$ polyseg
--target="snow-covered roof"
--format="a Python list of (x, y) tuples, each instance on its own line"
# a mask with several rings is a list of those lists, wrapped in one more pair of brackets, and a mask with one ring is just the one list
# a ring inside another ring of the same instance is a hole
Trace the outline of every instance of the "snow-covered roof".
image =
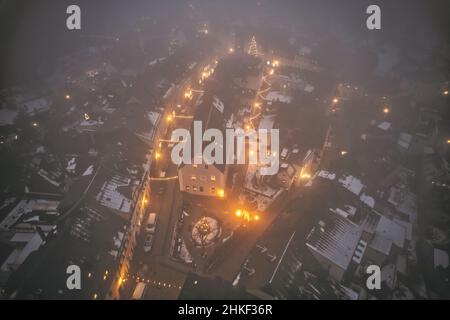
[(157, 112), (149, 112), (148, 111), (147, 116), (151, 122), (153, 126), (157, 125), (158, 122), (161, 116), (161, 114)]
[(391, 127), (391, 123), (389, 122), (383, 121), (385, 122), (381, 122), (378, 126), (379, 129), (386, 131), (390, 129)]
[(12, 226), (25, 214), (32, 211), (32, 206), (34, 203), (33, 199), (29, 201), (27, 200), (21, 200), (12, 210), (5, 218), (0, 224), (0, 230), (8, 231), (11, 226)]
[(39, 98), (37, 99), (32, 100), (22, 103), (22, 107), (27, 114), (32, 115), (49, 110), (50, 106), (50, 104), (48, 100), (44, 98)]
[(388, 202), (394, 205), (397, 211), (407, 216), (410, 223), (415, 223), (417, 216), (417, 212), (418, 208), (417, 199), (416, 195), (409, 191), (409, 190), (397, 188), (392, 186), (389, 195)]
[(307, 84), (304, 89), (304, 91), (308, 92), (309, 93), (313, 92), (315, 88), (315, 87), (309, 84)]
[(339, 179), (339, 181), (343, 187), (347, 189), (356, 195), (360, 194), (364, 186), (361, 181), (357, 178), (350, 175), (343, 176), (343, 177)]
[(130, 186), (131, 179), (124, 177), (120, 175), (115, 175), (112, 179), (104, 183), (101, 191), (97, 196), (97, 201), (99, 201), (101, 205), (108, 207), (112, 209), (127, 213), (130, 212), (131, 206), (131, 200), (118, 191), (118, 187), (126, 187)]
[(402, 248), (404, 247), (406, 236), (406, 229), (402, 225), (398, 224), (394, 221), (389, 219), (382, 215), (376, 228), (376, 234), (381, 236), (392, 241), (397, 247)]
[(278, 91), (271, 91), (266, 95), (265, 100), (267, 101), (271, 101), (271, 102), (275, 101), (279, 101), (285, 103), (290, 103), (291, 101), (291, 97), (282, 93)]
[(407, 133), (400, 133), (397, 143), (397, 144), (405, 149), (409, 149), (409, 147), (412, 141), (412, 135)]
[(323, 170), (322, 170), (318, 172), (317, 176), (331, 180), (334, 180), (336, 178), (336, 174)]
[(330, 261), (331, 261), (345, 270), (348, 266), (352, 258), (361, 236), (362, 229), (348, 219), (336, 213), (329, 211), (324, 219), (320, 221), (318, 225), (313, 228), (307, 238), (307, 245), (309, 249), (321, 255)]
[(223, 113), (224, 111), (224, 103), (216, 96), (213, 97), (213, 102), (212, 102), (214, 107), (220, 112)]
[(386, 255), (389, 255), (392, 245), (393, 241), (389, 239), (382, 236), (378, 234), (376, 234), (371, 241), (369, 246), (373, 249)]
[(371, 208), (374, 208), (375, 202), (374, 198), (370, 196), (363, 192), (360, 197), (360, 200), (364, 203)]
[(92, 174), (93, 172), (93, 165), (90, 165), (84, 172), (82, 175), (83, 176), (87, 176)]

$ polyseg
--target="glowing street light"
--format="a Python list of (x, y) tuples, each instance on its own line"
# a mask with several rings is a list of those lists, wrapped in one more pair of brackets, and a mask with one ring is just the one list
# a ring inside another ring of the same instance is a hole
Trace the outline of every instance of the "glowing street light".
[(71, 99), (71, 97), (68, 93), (67, 95), (66, 93), (65, 98), (67, 100)]
[(236, 210), (235, 214), (237, 217), (241, 217), (242, 215), (242, 210), (238, 209), (239, 210)]
[(173, 116), (172, 115), (168, 115), (167, 118), (167, 122), (171, 122), (173, 120)]
[(193, 94), (192, 90), (187, 90), (184, 95), (184, 97), (188, 99), (192, 99), (192, 94)]
[(161, 158), (161, 153), (158, 151), (156, 151), (155, 154), (155, 159), (157, 160)]
[(333, 98), (332, 102), (335, 104), (339, 102), (339, 99), (335, 97), (336, 98)]
[(449, 92), (450, 91), (446, 90), (442, 92), (444, 93), (443, 94), (446, 96), (448, 96)]
[(274, 73), (274, 69), (272, 69), (269, 71), (269, 75), (273, 75)]
[(274, 60), (272, 63), (272, 66), (275, 67), (279, 66), (279, 61), (278, 60)]
[(387, 107), (384, 107), (383, 112), (384, 114), (388, 114), (390, 111), (391, 110)]
[(225, 194), (224, 190), (223, 189), (219, 189), (218, 191), (218, 195), (220, 198), (224, 198)]
[(38, 123), (37, 122), (33, 122), (32, 125), (34, 127), (38, 127)]
[(307, 173), (303, 173), (300, 175), (300, 179), (305, 180), (310, 179), (311, 177), (311, 175)]

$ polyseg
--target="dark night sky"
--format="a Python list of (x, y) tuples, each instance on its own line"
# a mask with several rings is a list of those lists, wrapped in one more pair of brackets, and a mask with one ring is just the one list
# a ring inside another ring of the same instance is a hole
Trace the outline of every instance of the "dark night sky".
[[(127, 0), (4, 0), (0, 0), (0, 86), (18, 83), (32, 79), (37, 66), (43, 63), (51, 64), (54, 59), (84, 45), (79, 34), (118, 34), (129, 26), (142, 13), (160, 15), (165, 13), (168, 7), (184, 7), (187, 1), (177, 0)], [(439, 41), (443, 38), (448, 39), (449, 7), (450, 1), (442, 0), (429, 1), (423, 0), (370, 1), (364, 0), (313, 0), (284, 1), (260, 0), (264, 5), (258, 10), (266, 10), (273, 15), (279, 14), (282, 19), (302, 19), (329, 23), (335, 21), (344, 25), (357, 36), (364, 37), (368, 31), (360, 26), (366, 17), (365, 10), (368, 4), (379, 4), (382, 8), (382, 36), (392, 41), (413, 36), (426, 29)], [(217, 10), (209, 15), (217, 14), (225, 16), (230, 15), (245, 17), (257, 12), (255, 8), (258, 0), (230, 0), (226, 1), (214, 0), (192, 0), (197, 6), (201, 6), (208, 10)], [(65, 27), (66, 9), (69, 4), (78, 4), (82, 9), (82, 31), (68, 31)]]

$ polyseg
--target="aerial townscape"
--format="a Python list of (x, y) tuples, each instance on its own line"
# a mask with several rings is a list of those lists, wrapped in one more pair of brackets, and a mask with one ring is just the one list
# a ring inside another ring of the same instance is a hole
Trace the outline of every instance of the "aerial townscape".
[[(35, 14), (20, 7), (15, 14), (23, 22), (2, 27), (1, 81), (0, 101), (0, 299), (167, 300), (181, 299), (304, 300), (373, 300), (450, 299), (450, 137), (449, 80), (450, 44), (445, 11), (418, 0), (406, 13), (394, 3), (382, 8), (382, 30), (366, 29), (366, 4), (359, 1), (321, 3), (313, 1), (222, 1), (190, 0), (186, 1), (137, 2), (115, 1), (107, 4), (80, 1), (81, 30), (67, 30), (65, 5), (50, 1)], [(242, 140), (243, 144), (224, 138), (229, 129), (243, 133), (272, 132), (270, 139)], [(204, 151), (214, 149), (215, 163), (197, 158), (196, 141)], [(266, 173), (268, 164), (254, 160), (265, 156), (277, 170)], [(190, 145), (175, 136), (174, 132), (189, 132)], [(174, 154), (181, 150), (188, 162), (174, 163)], [(219, 140), (201, 134), (207, 130), (224, 136)], [(71, 270), (78, 271), (81, 278), (72, 283)]]

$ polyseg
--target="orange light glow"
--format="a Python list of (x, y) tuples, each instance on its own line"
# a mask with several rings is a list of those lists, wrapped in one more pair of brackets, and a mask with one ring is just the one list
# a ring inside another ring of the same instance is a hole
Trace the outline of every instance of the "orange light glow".
[(391, 110), (387, 107), (386, 106), (383, 110), (384, 115), (385, 114), (388, 114), (390, 111)]

